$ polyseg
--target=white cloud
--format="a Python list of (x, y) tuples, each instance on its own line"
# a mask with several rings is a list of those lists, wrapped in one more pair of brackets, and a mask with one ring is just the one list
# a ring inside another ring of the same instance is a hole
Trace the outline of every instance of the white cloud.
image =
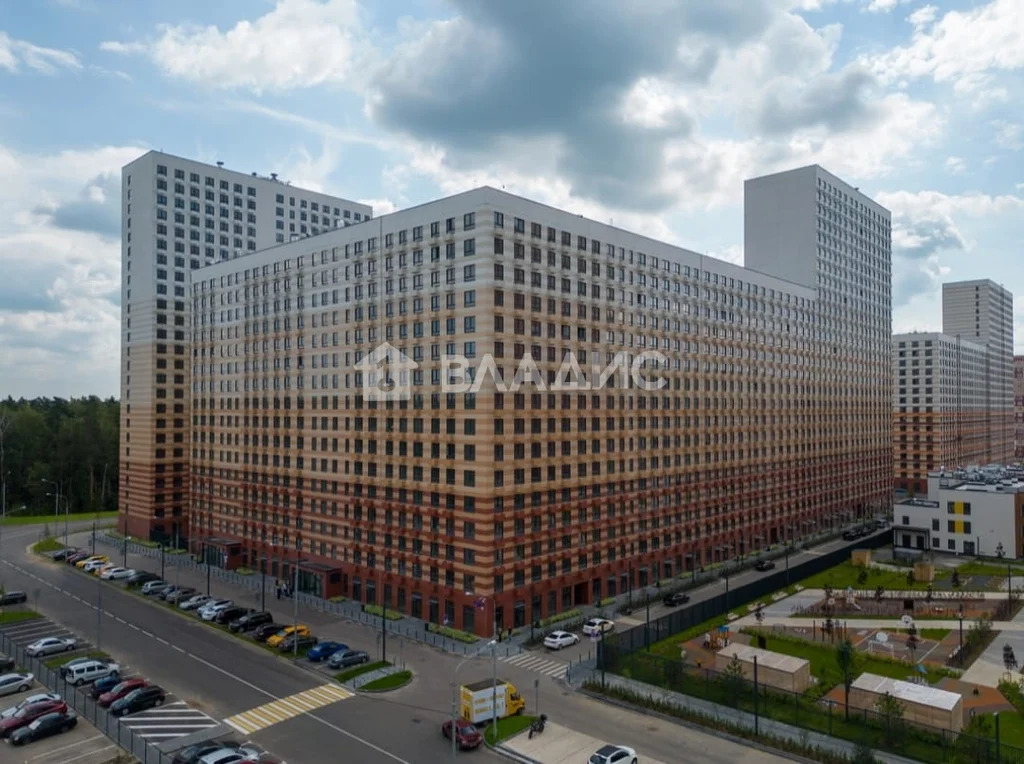
[(956, 156), (950, 156), (945, 159), (944, 166), (948, 174), (957, 175), (962, 174), (966, 169), (966, 162), (964, 158)]
[(1014, 151), (1024, 148), (1024, 126), (1018, 123), (1013, 123), (1003, 120), (996, 120), (991, 123), (996, 131), (995, 140), (996, 144), (1003, 148)]
[(914, 29), (910, 45), (894, 48), (878, 56), (861, 58), (882, 81), (898, 82), (906, 78), (930, 77), (937, 82), (959, 85), (961, 92), (968, 93), (982, 83), (989, 83), (989, 73), (1019, 69), (1024, 65), (1024, 47), (1021, 43), (1021, 31), (1024, 27), (1024, 4), (1018, 0), (993, 0), (987, 4), (964, 11), (950, 11), (936, 21), (937, 13), (931, 5), (920, 9), (909, 17)]
[(879, 13), (889, 13), (898, 6), (910, 2), (910, 0), (869, 0), (864, 10), (868, 12)]
[(327, 83), (357, 85), (364, 73), (353, 67), (359, 44), (357, 39), (360, 27), (356, 0), (329, 0), (323, 3), (312, 0), (280, 0), (273, 9), (253, 22), (243, 20), (224, 31), (215, 26), (163, 25), (156, 40), (141, 42), (102, 42), (100, 48), (108, 52), (147, 55), (168, 75), (215, 88), (246, 88), (257, 92), (311, 87)]
[(0, 68), (12, 72), (19, 72), (23, 66), (43, 74), (54, 74), (61, 69), (81, 70), (82, 65), (77, 55), (70, 51), (41, 47), (25, 41), (12, 38), (4, 31), (0, 31)]

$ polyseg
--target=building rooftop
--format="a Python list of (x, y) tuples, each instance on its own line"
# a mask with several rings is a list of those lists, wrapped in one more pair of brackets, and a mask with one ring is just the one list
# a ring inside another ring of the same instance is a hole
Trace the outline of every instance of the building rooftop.
[(741, 661), (753, 662), (755, 656), (759, 666), (791, 673), (795, 673), (810, 663), (807, 660), (733, 642), (718, 652), (727, 657), (737, 656)]
[(897, 505), (907, 506), (926, 507), (933, 508), (939, 506), (940, 502), (926, 499), (916, 498), (908, 498), (897, 502)]
[(882, 695), (888, 693), (899, 700), (951, 711), (963, 699), (960, 694), (936, 688), (881, 676), (868, 673), (864, 673), (853, 682), (852, 688), (873, 692)]

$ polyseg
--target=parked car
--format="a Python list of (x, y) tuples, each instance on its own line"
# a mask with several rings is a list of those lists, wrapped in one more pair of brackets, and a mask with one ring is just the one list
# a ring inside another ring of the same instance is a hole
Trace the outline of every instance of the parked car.
[(772, 560), (762, 559), (757, 561), (755, 565), (755, 570), (765, 572), (773, 569), (776, 567), (776, 563)]
[(182, 601), (190, 598), (196, 594), (197, 590), (192, 587), (181, 587), (176, 589), (172, 592), (163, 597), (165, 601), (170, 604), (178, 604)]
[(676, 592), (666, 595), (663, 599), (663, 605), (669, 607), (675, 607), (690, 602), (690, 595), (682, 592)]
[(244, 754), (240, 753), (238, 749), (228, 748), (222, 748), (205, 755), (198, 760), (198, 764), (236, 764), (244, 758)]
[(587, 620), (584, 624), (582, 629), (584, 634), (591, 637), (601, 637), (605, 634), (614, 630), (614, 622), (600, 617), (594, 617)]
[(255, 641), (265, 643), (270, 638), (284, 628), (284, 625), (272, 621), (259, 625), (253, 632), (253, 637)]
[(309, 627), (299, 623), (298, 625), (286, 626), (281, 629), (275, 634), (266, 640), (268, 647), (276, 648), (288, 637), (295, 633), (301, 636), (308, 636), (311, 634)]
[(100, 577), (105, 580), (121, 580), (129, 578), (136, 573), (134, 570), (118, 566), (105, 569), (101, 574)]
[(78, 551), (67, 556), (64, 561), (70, 565), (75, 565), (79, 562), (91, 556), (89, 552), (82, 551)]
[(122, 680), (111, 689), (99, 696), (98, 703), (101, 707), (107, 708), (115, 701), (121, 699), (134, 690), (149, 685), (145, 679), (138, 677)]
[(273, 619), (272, 615), (266, 611), (254, 611), (233, 621), (229, 625), (229, 630), (236, 633), (250, 631), (262, 625), (271, 623)]
[(73, 547), (66, 547), (56, 551), (52, 554), (52, 558), (56, 561), (66, 561), (68, 557), (78, 553), (77, 549)]
[(546, 636), (543, 643), (545, 648), (557, 650), (580, 643), (580, 637), (576, 634), (561, 630), (556, 630)]
[(98, 660), (91, 660), (74, 666), (67, 672), (66, 681), (77, 686), (81, 686), (107, 676), (119, 676), (121, 667), (117, 663)]
[(249, 608), (233, 606), (224, 609), (218, 612), (213, 619), (215, 623), (222, 625), (226, 625), (240, 617), (253, 611)]
[(589, 764), (637, 764), (637, 755), (634, 749), (625, 746), (613, 745), (604, 745), (589, 758)]
[(327, 662), (330, 668), (345, 668), (366, 663), (370, 660), (367, 652), (362, 650), (349, 650), (338, 651), (331, 655)]
[(179, 608), (183, 610), (193, 610), (199, 608), (214, 599), (209, 595), (200, 593), (199, 594), (195, 594), (185, 599), (180, 600), (178, 604)]
[(157, 594), (157, 598), (167, 601), (174, 596), (180, 591), (184, 589), (188, 589), (189, 587), (173, 584), (171, 584)]
[(12, 715), (0, 720), (0, 738), (7, 738), (16, 730), (26, 726), (45, 714), (66, 711), (68, 705), (62, 700), (45, 700), (27, 705)]
[(122, 681), (120, 677), (108, 676), (94, 681), (90, 689), (90, 695), (97, 700), (100, 696), (116, 687)]
[(103, 572), (116, 567), (120, 567), (116, 563), (108, 561), (109, 562), (102, 563), (92, 568), (89, 572), (98, 577), (102, 577)]
[(14, 659), (4, 653), (0, 653), (0, 672), (8, 672), (13, 670), (16, 664)]
[(16, 730), (9, 737), (11, 744), (17, 746), (25, 744), (60, 733), (69, 731), (77, 725), (77, 716), (73, 711), (67, 710), (66, 711), (49, 713), (38, 718), (26, 726)]
[(90, 661), (95, 660), (95, 658), (88, 656), (77, 657), (64, 663), (59, 667), (58, 671), (62, 679), (67, 680), (68, 673), (75, 667)]
[(32, 657), (40, 657), (57, 653), (73, 650), (77, 647), (77, 639), (72, 637), (46, 637), (39, 639), (27, 646), (26, 653)]
[[(475, 749), (480, 746), (483, 741), (483, 737), (475, 725), (464, 719), (459, 718), (456, 722), (456, 741), (459, 748), (465, 750)], [(441, 728), (442, 734), (446, 739), (451, 739), (451, 733), (452, 721), (449, 719), (443, 723)]]
[(205, 621), (213, 621), (219, 613), (228, 608), (234, 606), (233, 600), (215, 600), (206, 604), (197, 611), (200, 618)]
[(84, 568), (86, 564), (92, 563), (103, 564), (109, 561), (108, 557), (104, 555), (96, 555), (87, 555), (74, 563), (77, 568)]
[(277, 645), (277, 649), (283, 653), (293, 652), (311, 648), (315, 646), (319, 642), (315, 636), (298, 634), (300, 635), (291, 635), (285, 638)]
[(16, 672), (0, 676), (0, 696), (4, 696), (21, 692), (26, 692), (31, 686), (34, 679), (34, 675), (30, 673), (20, 673)]
[(147, 582), (142, 585), (141, 592), (144, 595), (157, 596), (170, 587), (170, 584), (160, 579), (156, 579)]
[(110, 706), (110, 712), (116, 716), (122, 716), (162, 705), (166, 699), (166, 694), (163, 689), (155, 685), (147, 685), (133, 690), (123, 697), (112, 702)]
[(55, 693), (48, 692), (46, 693), (37, 693), (26, 697), (18, 703), (0, 712), (0, 719), (7, 718), (13, 715), (26, 706), (35, 703), (47, 701), (58, 701), (62, 700), (61, 696)]
[(334, 641), (323, 641), (308, 650), (307, 657), (310, 662), (318, 662), (326, 660), (336, 652), (349, 649), (348, 645)]
[(83, 563), (79, 563), (78, 566), (84, 571), (88, 573), (94, 573), (102, 568), (112, 564), (105, 558), (96, 558), (87, 560)]
[(132, 587), (141, 586), (148, 582), (160, 580), (160, 576), (150, 571), (137, 571), (125, 581), (127, 586)]
[(1, 595), (0, 596), (0, 606), (4, 606), (25, 603), (27, 600), (27, 596), (25, 592), (19, 591), (8, 591)]
[(248, 751), (248, 743), (247, 748), (242, 750), (246, 752), (244, 757), (235, 764), (285, 764), (282, 759), (270, 753), (265, 751), (257, 753), (254, 751)]
[(172, 761), (172, 764), (197, 764), (202, 757), (211, 753), (225, 749), (237, 750), (241, 745), (232, 741), (222, 741), (208, 740), (193, 744), (177, 752)]

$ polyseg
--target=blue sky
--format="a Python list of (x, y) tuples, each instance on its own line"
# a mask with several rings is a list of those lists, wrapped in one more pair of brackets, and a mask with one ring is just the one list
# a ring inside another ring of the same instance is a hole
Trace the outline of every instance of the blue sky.
[(375, 3), (352, 0), (263, 0), (159, 3), (134, 0), (0, 0), (0, 287), (0, 395), (117, 395), (119, 247), (117, 237), (119, 167), (150, 147), (265, 174), (373, 204), (378, 214), (486, 183), (734, 261), (742, 262), (742, 180), (755, 175), (816, 161), (884, 203), (894, 214), (894, 330), (939, 329), (941, 281), (989, 277), (1024, 297), (1021, 249), (1024, 216), (1023, 3), (1018, 0), (923, 2), (917, 0), (590, 0), (586, 2), (439, 0)]

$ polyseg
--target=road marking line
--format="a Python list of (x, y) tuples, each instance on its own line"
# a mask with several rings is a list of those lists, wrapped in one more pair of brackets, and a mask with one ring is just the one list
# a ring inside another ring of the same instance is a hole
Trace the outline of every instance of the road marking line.
[[(115, 749), (116, 745), (107, 745), (102, 748), (84, 753), (69, 759), (62, 760), (61, 764), (70, 764), (70, 763), (87, 757), (94, 756), (97, 754), (110, 749)], [(41, 756), (36, 758), (42, 758)]]

